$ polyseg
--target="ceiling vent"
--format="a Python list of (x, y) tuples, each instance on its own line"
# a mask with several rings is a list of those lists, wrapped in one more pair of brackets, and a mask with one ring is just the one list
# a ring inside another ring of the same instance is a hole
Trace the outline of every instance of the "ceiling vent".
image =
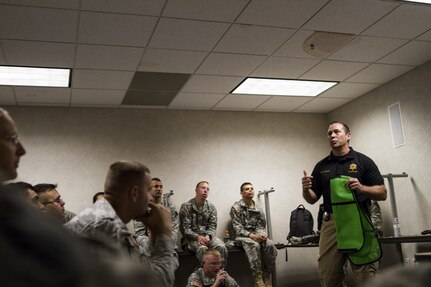
[(303, 48), (305, 52), (317, 58), (321, 59), (325, 58), (333, 53), (343, 46), (355, 37), (355, 35), (342, 33), (320, 32), (316, 31), (309, 36), (303, 43)]

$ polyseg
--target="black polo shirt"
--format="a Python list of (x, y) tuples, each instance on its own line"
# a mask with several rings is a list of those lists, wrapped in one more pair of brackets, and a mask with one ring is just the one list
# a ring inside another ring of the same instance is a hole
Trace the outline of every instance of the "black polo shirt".
[[(332, 179), (343, 175), (351, 177), (358, 178), (361, 184), (368, 186), (383, 185), (384, 181), (376, 164), (368, 157), (350, 148), (350, 151), (345, 155), (341, 157), (337, 157), (331, 154), (316, 164), (312, 173), (313, 178), (312, 189), (319, 199), (323, 194), (324, 211), (332, 212), (330, 193), (330, 179)], [(359, 193), (358, 196), (359, 201), (364, 209), (368, 211), (368, 207), (370, 203), (368, 196)]]

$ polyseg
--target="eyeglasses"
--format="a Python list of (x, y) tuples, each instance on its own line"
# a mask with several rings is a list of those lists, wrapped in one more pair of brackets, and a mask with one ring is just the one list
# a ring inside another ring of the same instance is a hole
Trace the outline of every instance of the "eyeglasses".
[(159, 185), (153, 185), (153, 188), (163, 188), (163, 185), (161, 184)]
[(19, 138), (20, 137), (16, 134), (12, 134), (14, 135), (7, 136), (2, 138), (6, 141), (15, 145), (18, 145), (20, 141)]
[(57, 197), (59, 198), (54, 199), (56, 200), (44, 202), (42, 203), (43, 205), (52, 204), (60, 205), (65, 202), (60, 198), (62, 197)]

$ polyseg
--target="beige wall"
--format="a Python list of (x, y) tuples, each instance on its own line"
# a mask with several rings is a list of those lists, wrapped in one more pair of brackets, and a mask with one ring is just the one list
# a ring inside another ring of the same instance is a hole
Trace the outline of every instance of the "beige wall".
[[(125, 159), (137, 160), (149, 166), (153, 175), (163, 179), (166, 191), (175, 190), (173, 201), (177, 206), (193, 197), (195, 184), (201, 180), (209, 180), (211, 189), (209, 200), (217, 206), (219, 217), (218, 235), (222, 236), (230, 220), (229, 211), (232, 204), (240, 199), (239, 186), (245, 181), (253, 182), (257, 191), (273, 188), (277, 191), (270, 194), (270, 201), (274, 240), (285, 244), (291, 210), (304, 201), (301, 195), (301, 184), (302, 170), (306, 168), (310, 172), (317, 160), (327, 153), (328, 148), (325, 140), (326, 116), (322, 114), (303, 114), (185, 111), (171, 111), (132, 109), (83, 109), (22, 107), (18, 108), (6, 107), (15, 119), (28, 154), (23, 157), (19, 170), (19, 179), (32, 183), (49, 182), (58, 183), (58, 188), (65, 201), (67, 209), (78, 212), (90, 204), (92, 195), (103, 188), (104, 178), (109, 165), (116, 160)], [(306, 280), (317, 280), (317, 248), (302, 251), (292, 251), (286, 264), (283, 250), (277, 260), (281, 287), (296, 278), (304, 280), (300, 273), (313, 273), (306, 276)], [(317, 206), (312, 206), (313, 213), (317, 215)]]
[[(311, 171), (315, 163), (326, 155), (329, 151), (325, 136), (328, 119), (341, 119), (351, 126), (353, 138), (351, 143), (353, 147), (374, 159), (382, 173), (409, 173), (409, 178), (395, 180), (396, 195), (402, 234), (414, 234), (431, 227), (430, 204), (428, 188), (431, 184), (428, 156), (431, 152), (430, 110), (431, 106), (431, 64), (428, 63), (350, 103), (327, 115), (315, 114), (145, 110), (141, 109), (118, 109), (6, 107), (15, 119), (28, 154), (23, 157), (19, 170), (19, 179), (32, 183), (47, 182), (56, 182), (69, 210), (78, 212), (90, 204), (93, 193), (103, 190), (103, 182), (109, 164), (116, 160), (127, 159), (141, 161), (150, 167), (153, 175), (163, 179), (166, 191), (172, 189), (176, 192), (173, 201), (177, 206), (194, 196), (194, 185), (201, 180), (209, 180), (211, 191), (209, 200), (215, 204), (219, 213), (219, 225), (217, 233), (221, 237), (229, 221), (229, 209), (233, 202), (239, 199), (239, 185), (245, 181), (251, 181), (258, 191), (274, 187), (276, 192), (270, 194), (270, 201), (274, 241), (286, 243), (290, 212), (302, 202), (300, 178), (304, 169)], [(279, 286), (315, 286), (317, 278), (317, 248), (289, 249), (289, 261), (285, 262), (285, 251), (280, 251), (277, 261), (278, 280)], [(387, 106), (400, 101), (407, 144), (394, 150), (392, 146)], [(389, 200), (382, 205), (385, 214), (387, 235), (392, 235)], [(409, 245), (406, 249), (407, 256), (412, 256), (414, 245)], [(317, 218), (317, 206), (307, 206)]]

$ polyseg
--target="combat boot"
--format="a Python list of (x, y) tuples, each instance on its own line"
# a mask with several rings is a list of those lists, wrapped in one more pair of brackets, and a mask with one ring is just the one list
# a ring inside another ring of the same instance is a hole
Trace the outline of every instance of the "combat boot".
[(255, 272), (253, 275), (255, 279), (255, 286), (258, 287), (266, 287), (264, 282), (262, 273), (260, 270), (259, 272)]
[(265, 287), (272, 287), (272, 272), (266, 271), (263, 272), (263, 277), (265, 285)]

